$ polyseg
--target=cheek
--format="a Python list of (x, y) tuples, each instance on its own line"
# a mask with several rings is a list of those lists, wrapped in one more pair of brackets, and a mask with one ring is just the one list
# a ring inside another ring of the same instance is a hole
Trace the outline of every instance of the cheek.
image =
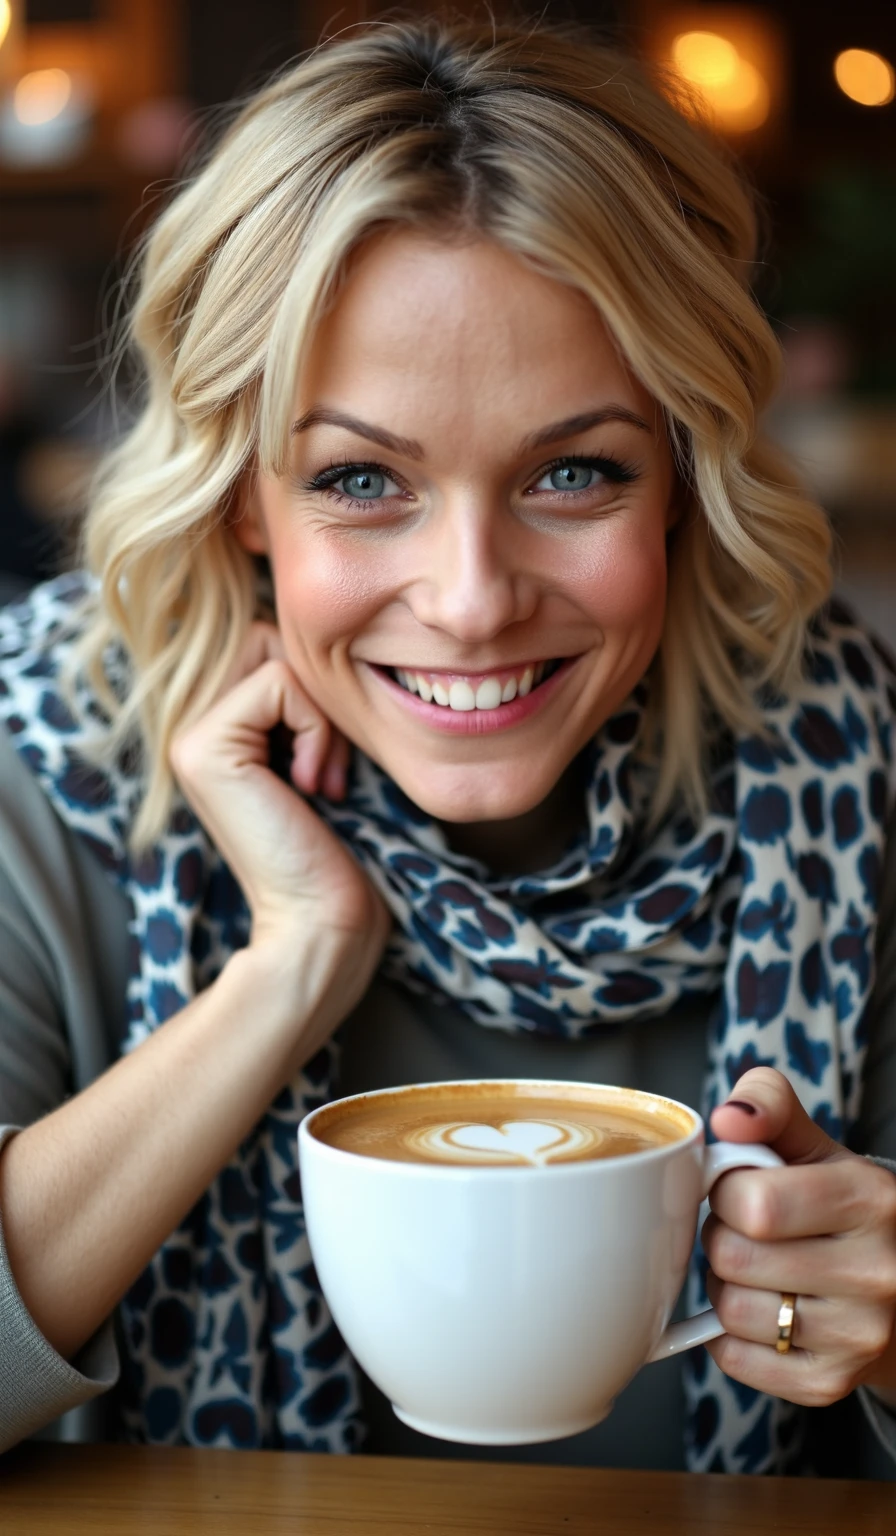
[(592, 619), (609, 639), (613, 633), (644, 625), (654, 634), (661, 630), (664, 612), (667, 578), (665, 537), (652, 532), (645, 533), (636, 527), (603, 530), (603, 536), (586, 549), (572, 552), (558, 573), (564, 590)]
[(356, 550), (350, 555), (336, 546), (302, 540), (300, 548), (293, 542), (289, 548), (272, 545), (271, 558), (277, 596), (278, 619), (290, 649), (297, 647), (306, 657), (344, 641), (348, 644), (381, 607), (385, 599), (384, 585), (375, 560), (366, 560)]

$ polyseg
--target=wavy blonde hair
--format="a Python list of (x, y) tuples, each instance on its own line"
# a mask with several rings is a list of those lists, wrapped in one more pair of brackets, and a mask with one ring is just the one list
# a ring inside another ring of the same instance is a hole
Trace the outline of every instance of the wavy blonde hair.
[[(798, 680), (808, 621), (830, 592), (830, 535), (827, 521), (756, 427), (779, 377), (779, 347), (749, 288), (757, 246), (752, 198), (721, 148), (650, 81), (640, 63), (579, 27), (401, 18), (367, 24), (321, 46), (247, 101), (195, 178), (177, 194), (146, 237), (127, 335), (146, 376), (140, 414), (100, 467), (85, 525), (84, 561), (99, 580), (79, 654), (111, 717), (110, 752), (138, 738), (145, 754), (148, 785), (133, 835), (138, 848), (154, 840), (167, 824), (174, 788), (167, 752), (176, 729), (202, 712), (220, 687), (256, 609), (257, 569), (232, 533), (232, 509), (241, 479), (256, 466), (277, 475), (285, 469), (294, 387), (315, 325), (335, 296), (350, 253), (373, 231), (403, 225), (451, 239), (485, 237), (579, 289), (597, 308), (633, 370), (664, 410), (689, 509), (670, 540), (668, 616), (651, 673), (647, 745), (657, 757), (656, 815), (681, 796), (695, 808), (705, 804), (705, 755), (710, 718), (738, 730), (760, 726), (756, 688), (769, 684), (785, 692)], [(117, 696), (103, 671), (109, 643), (124, 646), (133, 672), (126, 697)]]

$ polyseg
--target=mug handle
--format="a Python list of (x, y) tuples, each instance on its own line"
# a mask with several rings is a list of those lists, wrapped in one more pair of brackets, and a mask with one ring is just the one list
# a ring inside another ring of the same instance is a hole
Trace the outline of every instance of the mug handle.
[[(704, 1148), (704, 1185), (703, 1196), (705, 1200), (719, 1177), (726, 1171), (740, 1167), (773, 1168), (784, 1166), (783, 1160), (768, 1147), (760, 1144), (741, 1144), (720, 1142)], [(714, 1308), (710, 1308), (670, 1325), (665, 1330), (647, 1363), (658, 1361), (721, 1336), (725, 1331)]]

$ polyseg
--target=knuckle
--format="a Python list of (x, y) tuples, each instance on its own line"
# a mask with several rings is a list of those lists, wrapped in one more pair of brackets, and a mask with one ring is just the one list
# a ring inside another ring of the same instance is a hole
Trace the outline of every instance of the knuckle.
[(198, 767), (201, 753), (200, 743), (196, 731), (192, 729), (177, 734), (170, 742), (168, 756), (171, 768), (179, 779), (189, 780)]
[(875, 1168), (875, 1176), (870, 1204), (872, 1216), (876, 1222), (896, 1231), (896, 1176), (891, 1172), (883, 1168)]
[(722, 1285), (715, 1308), (720, 1319), (728, 1333), (738, 1333), (748, 1320), (750, 1305), (749, 1293), (742, 1289), (728, 1285)]
[(828, 1407), (850, 1394), (855, 1383), (855, 1377), (853, 1373), (841, 1366), (830, 1366), (817, 1372), (814, 1366), (811, 1373), (803, 1382), (799, 1400), (805, 1407)]
[(725, 1373), (735, 1377), (740, 1377), (746, 1372), (748, 1351), (746, 1345), (730, 1334), (726, 1334), (718, 1343), (717, 1361)]
[(751, 1179), (746, 1186), (742, 1225), (743, 1232), (750, 1238), (759, 1241), (767, 1240), (773, 1237), (779, 1226), (781, 1201), (771, 1179)]
[(896, 1296), (896, 1255), (889, 1255), (879, 1258), (876, 1263), (862, 1266), (860, 1277), (864, 1293), (873, 1300), (885, 1304), (892, 1304)]
[(752, 1244), (731, 1229), (721, 1225), (713, 1236), (712, 1268), (721, 1280), (742, 1281), (746, 1276), (750, 1268), (752, 1259)]
[(273, 657), (264, 661), (258, 671), (264, 681), (279, 686), (284, 685), (291, 676), (290, 670), (285, 662), (280, 658)]
[(829, 1406), (849, 1395), (853, 1389), (857, 1377), (853, 1370), (843, 1367), (838, 1367), (829, 1371), (823, 1383), (823, 1389), (825, 1393), (825, 1406)]
[(800, 1392), (799, 1400), (803, 1406), (814, 1408), (822, 1408), (830, 1406), (838, 1400), (838, 1395), (830, 1390), (826, 1382), (819, 1381), (814, 1382), (807, 1382)]
[(892, 1315), (880, 1310), (875, 1310), (867, 1315), (859, 1329), (854, 1334), (853, 1342), (857, 1354), (861, 1354), (867, 1363), (875, 1361), (887, 1351), (892, 1335)]

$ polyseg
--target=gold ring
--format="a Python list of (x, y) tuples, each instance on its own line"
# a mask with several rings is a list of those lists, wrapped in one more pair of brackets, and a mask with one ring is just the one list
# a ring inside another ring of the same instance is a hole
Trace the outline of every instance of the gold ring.
[(777, 1319), (777, 1327), (778, 1331), (775, 1346), (777, 1353), (785, 1354), (791, 1350), (792, 1338), (795, 1316), (796, 1296), (791, 1293), (782, 1293), (780, 1306)]

